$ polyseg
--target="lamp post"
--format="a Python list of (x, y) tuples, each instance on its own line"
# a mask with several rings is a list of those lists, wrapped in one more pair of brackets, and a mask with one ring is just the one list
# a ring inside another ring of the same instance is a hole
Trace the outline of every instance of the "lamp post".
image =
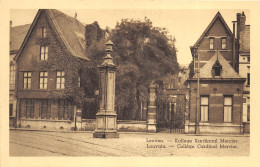
[(106, 55), (103, 62), (99, 68), (100, 70), (100, 80), (101, 94), (100, 105), (98, 113), (96, 115), (96, 129), (93, 135), (94, 138), (118, 138), (119, 134), (117, 132), (117, 115), (114, 109), (115, 99), (115, 76), (116, 66), (113, 62), (113, 60), (111, 54), (113, 50), (113, 45), (112, 41), (108, 41), (106, 44)]
[(199, 79), (200, 75), (200, 68), (199, 59), (198, 48), (196, 47), (195, 46), (194, 51), (195, 57), (197, 57), (197, 84), (196, 99), (196, 103), (195, 118), (195, 134), (199, 133), (198, 132), (198, 113), (200, 110), (200, 91), (199, 87), (200, 81)]

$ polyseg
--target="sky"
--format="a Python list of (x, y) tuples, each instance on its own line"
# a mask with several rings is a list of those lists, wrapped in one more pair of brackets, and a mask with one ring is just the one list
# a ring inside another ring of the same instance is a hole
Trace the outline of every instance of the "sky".
[[(243, 11), (241, 10), (234, 9), (230, 10), (198, 10), (194, 9), (190, 10), (180, 9), (181, 10), (175, 9), (132, 9), (89, 9), (91, 10), (83, 9), (71, 9), (69, 10), (61, 9), (62, 12), (73, 17), (77, 12), (77, 19), (83, 23), (88, 24), (92, 23), (97, 20), (101, 28), (105, 28), (107, 26), (113, 29), (118, 21), (119, 22), (123, 19), (129, 18), (130, 19), (139, 19), (144, 20), (145, 17), (149, 18), (152, 22), (154, 27), (164, 27), (168, 30), (169, 34), (175, 37), (176, 41), (175, 45), (178, 51), (177, 54), (177, 59), (179, 64), (189, 64), (192, 57), (190, 51), (190, 46), (194, 45), (198, 39), (214, 17), (218, 11), (221, 13), (229, 28), (233, 31), (232, 21), (236, 20), (236, 13), (240, 13)], [(34, 9), (10, 9), (10, 18), (12, 21), (12, 26), (15, 26), (32, 23), (33, 20), (38, 10)], [(246, 24), (250, 24), (250, 10), (243, 10), (247, 18)]]

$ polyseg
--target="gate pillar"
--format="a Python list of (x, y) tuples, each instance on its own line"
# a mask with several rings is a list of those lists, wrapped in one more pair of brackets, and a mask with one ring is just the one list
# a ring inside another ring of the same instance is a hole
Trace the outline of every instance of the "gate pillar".
[(156, 130), (156, 110), (157, 112), (156, 103), (156, 96), (157, 90), (156, 90), (158, 86), (157, 84), (151, 83), (149, 86), (149, 102), (148, 109), (147, 126), (147, 131), (150, 132), (154, 132), (155, 134)]

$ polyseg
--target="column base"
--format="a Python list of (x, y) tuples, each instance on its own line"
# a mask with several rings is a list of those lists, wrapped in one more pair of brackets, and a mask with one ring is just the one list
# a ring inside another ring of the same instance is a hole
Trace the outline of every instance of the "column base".
[(93, 138), (119, 138), (119, 134), (116, 132), (94, 132), (93, 134)]
[(147, 124), (147, 132), (156, 133), (156, 124)]

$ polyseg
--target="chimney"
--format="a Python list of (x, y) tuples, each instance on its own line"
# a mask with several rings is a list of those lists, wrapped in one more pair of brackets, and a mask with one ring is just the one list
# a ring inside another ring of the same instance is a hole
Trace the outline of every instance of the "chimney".
[(12, 20), (10, 20), (10, 29), (12, 26)]
[(240, 18), (241, 19), (240, 23), (241, 27), (241, 31), (243, 31), (245, 27), (246, 17), (243, 11), (242, 14)]
[(239, 13), (237, 13), (237, 40), (239, 43), (240, 34), (239, 36), (241, 29), (241, 14)]

